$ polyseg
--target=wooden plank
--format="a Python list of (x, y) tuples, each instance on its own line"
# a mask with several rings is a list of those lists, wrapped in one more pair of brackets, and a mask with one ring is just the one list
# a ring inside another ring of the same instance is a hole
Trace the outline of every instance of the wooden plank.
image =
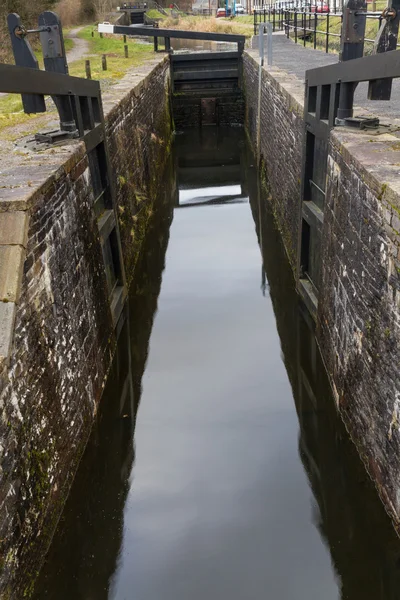
[(173, 63), (182, 63), (196, 61), (223, 60), (239, 59), (241, 55), (239, 52), (198, 52), (200, 53), (182, 54), (172, 54), (170, 58)]
[[(135, 36), (168, 37), (170, 38), (185, 39), (220, 41), (239, 43), (243, 43), (244, 45), (246, 39), (244, 35), (228, 34), (209, 32), (202, 32), (157, 28), (146, 26), (128, 26), (114, 25), (107, 27), (112, 27), (113, 31), (108, 30), (104, 32), (126, 35)], [(102, 31), (102, 26), (100, 23), (97, 30)]]
[(37, 69), (12, 65), (0, 64), (0, 93), (32, 94), (49, 95), (73, 95), (95, 97), (99, 96), (100, 90), (99, 82), (71, 76), (58, 73), (48, 72)]
[(238, 79), (238, 69), (232, 69), (224, 70), (220, 70), (208, 71), (192, 71), (174, 72), (174, 81), (183, 81), (204, 80), (209, 81), (213, 80), (226, 79)]
[(369, 81), (377, 79), (394, 78), (400, 77), (400, 52), (395, 51), (385, 53), (367, 56), (349, 61), (326, 66), (306, 71), (306, 78), (309, 86), (324, 85), (339, 82), (344, 83)]

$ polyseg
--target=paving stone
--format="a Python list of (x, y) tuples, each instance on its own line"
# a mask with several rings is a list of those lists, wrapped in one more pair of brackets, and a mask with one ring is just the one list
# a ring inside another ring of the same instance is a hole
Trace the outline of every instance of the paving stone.
[(13, 211), (7, 212), (0, 213), (0, 245), (19, 245), (25, 247), (27, 242), (28, 216), (27, 212), (23, 211)]
[(14, 328), (15, 313), (16, 311), (14, 302), (0, 302), (0, 366), (8, 358), (11, 346), (13, 330)]
[(16, 302), (18, 301), (21, 284), (22, 271), (25, 254), (25, 250), (20, 246), (0, 246), (0, 301)]

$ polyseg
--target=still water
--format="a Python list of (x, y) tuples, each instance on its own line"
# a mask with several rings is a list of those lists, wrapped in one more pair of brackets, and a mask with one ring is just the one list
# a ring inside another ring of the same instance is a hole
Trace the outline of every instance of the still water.
[(241, 130), (204, 129), (176, 136), (173, 176), (168, 175), (130, 299), (112, 373), (92, 435), (36, 589), (36, 600), (261, 600), (388, 600), (400, 598), (400, 547), (374, 491), (337, 416), (308, 318), (297, 298), (279, 234), (261, 192), (253, 160)]

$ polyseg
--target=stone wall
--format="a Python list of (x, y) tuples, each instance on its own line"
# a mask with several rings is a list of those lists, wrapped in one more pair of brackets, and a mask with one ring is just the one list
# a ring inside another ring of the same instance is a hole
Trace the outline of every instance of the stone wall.
[[(260, 150), (260, 158), (264, 181), (271, 193), (270, 197), (272, 208), (282, 235), (291, 265), (296, 269), (299, 218), (303, 125), (303, 102), (304, 90), (302, 84), (294, 77), (278, 69), (272, 68), (263, 69), (262, 76)], [(246, 109), (246, 126), (254, 148), (257, 140), (258, 94), (259, 68), (255, 52), (245, 52), (243, 60)]]
[(341, 414), (399, 531), (400, 509), (400, 360), (400, 188), (398, 180), (398, 166), (400, 159), (400, 144), (396, 136), (336, 130), (331, 136), (328, 162), (327, 191), (323, 233), (322, 272), (322, 283), (318, 309), (318, 338), (334, 387)]
[[(385, 507), (399, 532), (400, 506), (400, 374), (400, 187), (398, 181), (398, 166), (400, 162), (400, 145), (398, 135), (389, 133), (357, 132), (336, 128), (331, 135), (329, 150), (326, 199), (322, 240), (322, 284), (318, 305), (316, 335), (332, 386), (337, 407), (377, 488)], [(303, 84), (294, 77), (274, 68), (264, 68), (261, 107), (261, 161), (269, 198), (294, 272), (297, 264), (297, 245), (300, 216), (300, 186), (303, 120)], [(258, 65), (254, 55), (246, 52), (244, 60), (244, 75), (247, 105), (246, 122), (253, 145), (257, 139), (257, 107)]]
[(207, 95), (200, 93), (196, 96), (192, 94), (186, 94), (179, 93), (172, 96), (172, 104), (174, 119), (174, 123), (177, 130), (186, 129), (189, 127), (200, 127), (204, 125), (214, 125), (221, 126), (244, 125), (244, 119), (245, 105), (243, 95), (240, 91), (233, 91), (229, 94), (219, 94), (215, 91), (214, 98), (208, 98), (209, 104), (207, 108), (202, 103), (202, 99)]
[[(93, 195), (87, 157), (81, 142), (37, 153), (21, 148), (2, 162), (2, 187), (0, 191), (0, 256), (7, 259), (0, 264), (1, 311), (3, 316), (9, 311), (15, 321), (8, 348), (3, 344), (0, 387), (1, 416), (0, 425), (0, 522), (1, 562), (0, 597), (17, 599), (29, 597), (39, 567), (50, 542), (92, 425), (107, 377), (116, 343), (112, 322), (97, 223), (93, 213)], [(168, 93), (168, 61), (157, 58), (127, 76), (103, 97), (110, 154), (117, 191), (117, 205), (127, 279), (132, 281), (140, 247), (152, 212), (157, 186), (163, 184), (161, 175), (170, 144), (171, 128)], [(2, 325), (10, 325), (10, 318), (2, 320)], [(10, 229), (10, 219), (16, 221)]]

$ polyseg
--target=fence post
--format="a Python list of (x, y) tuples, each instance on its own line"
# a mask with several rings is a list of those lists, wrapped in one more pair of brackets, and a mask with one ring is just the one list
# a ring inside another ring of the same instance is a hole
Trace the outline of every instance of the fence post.
[(269, 66), (272, 66), (273, 54), (273, 44), (272, 27), (270, 23), (267, 23), (266, 27), (267, 29), (267, 62)]
[(297, 10), (295, 10), (294, 13), (294, 32), (295, 42), (297, 45)]
[(329, 13), (327, 13), (326, 24), (326, 45), (325, 50), (327, 54), (329, 51)]
[(314, 49), (316, 49), (317, 43), (317, 37), (316, 39), (317, 31), (317, 12), (315, 12), (314, 15), (314, 36), (313, 45)]
[(154, 40), (154, 52), (158, 52), (158, 39), (155, 35)]
[(274, 8), (273, 17), (273, 30), (275, 33), (275, 10)]
[(306, 18), (306, 14), (307, 13), (303, 12), (303, 45), (305, 48), (306, 44), (306, 23), (307, 25)]
[(103, 54), (102, 57), (102, 70), (105, 71), (107, 70), (107, 60), (106, 55)]
[(91, 73), (91, 69), (90, 60), (86, 59), (88, 60), (85, 60), (85, 66), (86, 78), (88, 79), (92, 79)]
[(125, 33), (123, 36), (123, 41), (125, 45), (127, 41), (127, 37)]
[[(257, 141), (256, 145), (257, 151), (257, 164), (259, 164), (261, 151), (260, 147), (261, 137), (261, 106), (262, 84), (262, 73), (264, 61), (264, 31), (265, 25), (260, 23), (258, 30), (259, 38), (259, 70), (258, 93), (257, 120)], [(268, 26), (271, 27), (271, 25)]]
[(100, 38), (103, 38), (103, 34), (104, 33), (100, 32)]
[(126, 59), (127, 57), (128, 59), (129, 55), (128, 45), (124, 45), (124, 53)]

